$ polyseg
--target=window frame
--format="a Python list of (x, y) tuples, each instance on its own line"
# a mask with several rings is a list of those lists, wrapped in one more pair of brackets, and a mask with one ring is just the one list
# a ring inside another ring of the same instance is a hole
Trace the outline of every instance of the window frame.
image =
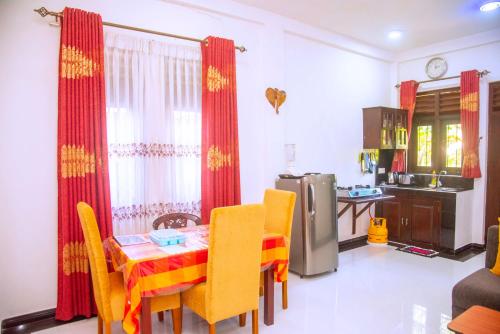
[[(409, 150), (414, 154), (408, 154), (409, 160), (409, 167), (412, 167), (410, 172), (417, 173), (431, 173), (433, 169), (435, 162), (434, 160), (436, 156), (435, 153), (436, 149), (435, 134), (435, 126), (433, 116), (424, 115), (413, 119)], [(418, 138), (417, 129), (418, 126), (426, 126), (428, 125), (432, 126), (432, 134), (431, 157), (431, 166), (417, 166), (418, 158), (418, 143), (417, 136)]]
[[(450, 167), (446, 167), (446, 131), (445, 129), (447, 124), (460, 124), (460, 110), (452, 113), (440, 113), (440, 94), (453, 93), (459, 91), (459, 87), (450, 87), (452, 88), (441, 89), (422, 92), (416, 95), (434, 94), (434, 113), (423, 113), (419, 114), (415, 112), (413, 118), (410, 142), (408, 149), (408, 171), (411, 173), (432, 173), (433, 170), (437, 172), (444, 170), (451, 175), (461, 175), (461, 168)], [(431, 165), (430, 167), (417, 166), (418, 155), (417, 146), (417, 127), (420, 125), (432, 125), (432, 142)], [(463, 162), (463, 150), (462, 152), (462, 164)], [(416, 111), (418, 107), (418, 102), (417, 100)]]

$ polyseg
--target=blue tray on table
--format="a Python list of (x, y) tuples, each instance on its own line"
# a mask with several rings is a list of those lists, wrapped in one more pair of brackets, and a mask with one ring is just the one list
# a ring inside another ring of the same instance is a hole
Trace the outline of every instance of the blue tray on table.
[(149, 236), (151, 240), (160, 246), (164, 246), (180, 244), (185, 242), (186, 238), (185, 234), (174, 229), (163, 229), (159, 230), (150, 231)]

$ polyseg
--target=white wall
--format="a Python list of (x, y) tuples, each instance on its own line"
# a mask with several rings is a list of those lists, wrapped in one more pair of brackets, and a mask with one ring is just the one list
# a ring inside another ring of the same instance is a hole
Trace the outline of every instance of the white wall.
[[(285, 39), (285, 69), (287, 98), (285, 139), (287, 143), (296, 144), (296, 170), (302, 172), (336, 173), (338, 186), (351, 186), (357, 184), (374, 184), (374, 174), (361, 175), (358, 156), (362, 149), (362, 135), (363, 129), (362, 108), (370, 106), (389, 105), (390, 101), (389, 89), (384, 88), (390, 85), (389, 77), (390, 63), (352, 53), (332, 46), (289, 33), (287, 33)], [(356, 235), (352, 235), (352, 217), (350, 209), (339, 220), (339, 241), (366, 235), (369, 222), (368, 211), (358, 219)], [(339, 209), (343, 208), (344, 204), (339, 204)]]
[[(361, 176), (355, 157), (361, 147), (361, 107), (389, 103), (388, 79), (390, 54), (338, 35), (331, 34), (257, 9), (222, 0), (155, 1), (111, 0), (49, 0), (39, 1), (18, 0), (0, 2), (2, 17), (0, 21), (0, 72), (2, 76), (0, 83), (0, 182), (0, 209), (2, 213), (0, 237), (0, 319), (56, 307), (57, 227), (56, 137), (57, 129), (57, 70), (59, 39), (59, 28), (48, 26), (49, 18), (43, 19), (33, 12), (34, 7), (45, 6), (50, 10), (60, 11), (65, 5), (101, 13), (106, 21), (192, 36), (204, 37), (210, 34), (231, 38), (250, 49), (247, 53), (237, 55), (237, 73), (241, 166), (242, 196), (244, 202), (261, 201), (264, 188), (273, 186), (275, 176), (285, 169), (284, 149), (285, 140), (298, 143), (297, 165), (304, 171), (334, 172), (339, 176), (339, 184), (372, 183), (372, 178)], [(287, 90), (289, 98), (278, 117), (263, 96), (266, 87), (276, 87)], [(340, 240), (350, 238), (350, 220), (340, 220)], [(304, 134), (301, 123), (309, 130), (314, 121), (320, 124), (319, 128)], [(361, 234), (366, 234), (366, 216), (362, 222)]]
[[(488, 129), (487, 125), (488, 109), (488, 82), (500, 80), (500, 29), (432, 45), (409, 51), (399, 55), (396, 63), (397, 81), (414, 80), (418, 81), (427, 79), (424, 68), (427, 62), (432, 56), (440, 56), (446, 59), (448, 64), (448, 71), (445, 76), (459, 75), (461, 71), (475, 69), (492, 71), (489, 75), (480, 80), (480, 102), (479, 131), (480, 141), (479, 154), (482, 177), (475, 180), (471, 206), (472, 210), (472, 224), (469, 238), (474, 243), (484, 244), (484, 231), (486, 184), (486, 157), (488, 141)], [(420, 91), (459, 86), (459, 79), (454, 79), (423, 84), (419, 87)], [(397, 105), (393, 95), (392, 99), (393, 106)], [(496, 143), (488, 143), (492, 146)]]

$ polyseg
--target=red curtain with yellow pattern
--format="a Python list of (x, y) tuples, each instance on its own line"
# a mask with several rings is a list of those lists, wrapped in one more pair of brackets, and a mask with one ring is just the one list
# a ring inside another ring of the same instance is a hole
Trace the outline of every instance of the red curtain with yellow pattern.
[(460, 109), (463, 149), (463, 153), (462, 176), (468, 178), (477, 178), (481, 177), (479, 161), (479, 78), (477, 70), (469, 70), (461, 73), (460, 82)]
[(68, 320), (78, 315), (89, 316), (95, 313), (88, 259), (82, 231), (75, 206), (80, 200), (89, 203), (95, 211), (102, 239), (112, 235), (106, 132), (105, 95), (103, 65), (104, 52), (102, 20), (98, 14), (85, 12), (77, 9), (65, 8), (63, 15), (60, 44), (59, 73), (58, 130), (57, 156), (58, 160), (58, 296), (56, 312), (56, 318), (60, 320)]
[(203, 223), (208, 225), (210, 218), (210, 213), (213, 208), (224, 206), (237, 205), (241, 203), (240, 188), (239, 153), (236, 82), (235, 46), (233, 41), (215, 37), (208, 37), (205, 42), (201, 42), (202, 54), (202, 143), (201, 214)]
[[(419, 83), (413, 80), (402, 82), (400, 88), (400, 108), (408, 111), (407, 129), (408, 137), (408, 143), (409, 143), (412, 127), (412, 120), (415, 108), (416, 100), (416, 94), (418, 89)], [(406, 172), (406, 150), (395, 150), (391, 171), (394, 172)]]

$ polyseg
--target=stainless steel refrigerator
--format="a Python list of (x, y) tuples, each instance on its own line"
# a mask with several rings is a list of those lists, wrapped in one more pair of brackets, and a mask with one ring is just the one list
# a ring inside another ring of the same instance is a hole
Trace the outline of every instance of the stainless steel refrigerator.
[(276, 189), (294, 191), (297, 195), (292, 228), (289, 269), (302, 277), (332, 271), (338, 269), (338, 243), (337, 210), (336, 181), (335, 174), (307, 174), (303, 176), (281, 176), (276, 181)]

